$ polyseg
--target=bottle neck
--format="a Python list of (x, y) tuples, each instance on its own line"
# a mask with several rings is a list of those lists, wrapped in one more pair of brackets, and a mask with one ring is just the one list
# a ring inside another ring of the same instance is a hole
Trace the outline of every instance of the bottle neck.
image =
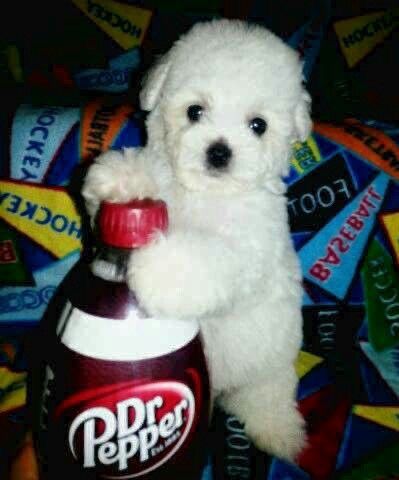
[(101, 244), (98, 249), (94, 259), (91, 264), (91, 269), (94, 275), (106, 280), (114, 282), (125, 282), (126, 277), (128, 261), (133, 250), (125, 248), (115, 247), (105, 244)]

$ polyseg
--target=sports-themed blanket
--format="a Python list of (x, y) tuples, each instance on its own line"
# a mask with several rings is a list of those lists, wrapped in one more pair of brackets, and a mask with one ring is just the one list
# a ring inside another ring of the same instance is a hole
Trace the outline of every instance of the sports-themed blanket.
[[(236, 419), (216, 410), (212, 430), (209, 463), (204, 472), (204, 479), (349, 479), (370, 480), (399, 478), (399, 127), (349, 119), (339, 125), (316, 123), (312, 134), (306, 142), (296, 145), (288, 178), (288, 208), (293, 240), (302, 264), (304, 277), (304, 343), (296, 366), (301, 380), (298, 392), (299, 407), (308, 421), (309, 447), (301, 455), (297, 467), (255, 451)], [(22, 435), (24, 428), (26, 367), (20, 341), (26, 328), (37, 325), (57, 285), (80, 256), (82, 234), (80, 217), (66, 189), (74, 168), (106, 149), (139, 145), (140, 132), (129, 107), (110, 105), (94, 100), (80, 109), (74, 108), (21, 106), (14, 116), (11, 133), (9, 166), (0, 183), (0, 366), (0, 464), (4, 467)]]

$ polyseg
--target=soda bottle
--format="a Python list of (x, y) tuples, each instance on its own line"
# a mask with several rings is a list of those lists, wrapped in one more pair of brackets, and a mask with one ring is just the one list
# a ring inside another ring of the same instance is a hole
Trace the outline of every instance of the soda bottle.
[(135, 250), (151, 242), (155, 233), (167, 230), (167, 211), (164, 202), (145, 199), (133, 201), (127, 204), (103, 203), (100, 208), (99, 223), (102, 246), (88, 269), (77, 269), (79, 275), (69, 279), (69, 297), (58, 310), (58, 318), (52, 318), (51, 333), (46, 335), (45, 364), (35, 434), (38, 455), (43, 478), (51, 480), (63, 478), (79, 480), (140, 478), (144, 480), (179, 479), (200, 479), (206, 450), (210, 411), (210, 394), (208, 372), (198, 322), (149, 316), (139, 305), (134, 292), (127, 287), (125, 278), (128, 260)]

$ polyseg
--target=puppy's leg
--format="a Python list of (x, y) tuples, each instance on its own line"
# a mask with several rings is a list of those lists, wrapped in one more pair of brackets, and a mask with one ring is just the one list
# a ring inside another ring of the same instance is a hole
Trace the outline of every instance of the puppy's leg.
[(281, 369), (281, 376), (274, 375), (272, 379), (258, 384), (251, 384), (241, 387), (233, 392), (222, 396), (220, 402), (226, 411), (236, 416), (244, 424), (246, 433), (258, 448), (271, 454), (292, 462), (306, 445), (305, 423), (303, 418), (297, 409), (295, 398), (297, 379), (294, 368)]
[(200, 231), (176, 229), (164, 236), (160, 236), (156, 241), (134, 253), (131, 258), (127, 279), (129, 286), (135, 291), (142, 306), (151, 314), (181, 318), (197, 318), (217, 312), (230, 307), (239, 285), (240, 257), (220, 237)]
[(85, 199), (88, 212), (93, 218), (96, 213), (101, 201), (106, 200), (114, 202), (125, 202), (135, 198), (154, 197), (157, 193), (157, 188), (154, 180), (149, 170), (148, 162), (145, 162), (140, 149), (127, 148), (120, 151), (115, 151), (111, 150), (100, 155), (89, 169), (83, 186), (82, 193)]

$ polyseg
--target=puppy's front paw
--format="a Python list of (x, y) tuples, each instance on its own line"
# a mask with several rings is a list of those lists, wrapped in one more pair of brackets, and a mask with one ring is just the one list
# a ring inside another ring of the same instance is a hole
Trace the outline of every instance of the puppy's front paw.
[(137, 160), (138, 153), (132, 149), (126, 149), (123, 151), (115, 151), (111, 150), (100, 155), (95, 162), (90, 168), (86, 177), (83, 188), (82, 193), (85, 199), (88, 212), (91, 216), (94, 216), (101, 201), (106, 200), (113, 202), (125, 202), (135, 198), (155, 197), (157, 189), (154, 181), (151, 176), (147, 173)]
[[(225, 306), (230, 300), (231, 283), (229, 277), (228, 268), (223, 264), (230, 259), (222, 258), (223, 252), (212, 249), (213, 243), (187, 232), (175, 232), (165, 236), (161, 236), (149, 246), (139, 250), (133, 254), (128, 272), (128, 284), (136, 293), (141, 304), (149, 313), (180, 318), (194, 317), (198, 318)], [(210, 255), (217, 255), (217, 264), (213, 264)]]
[(156, 242), (141, 250), (134, 253), (131, 260), (127, 279), (129, 287), (136, 292), (140, 303), (149, 314), (181, 318), (191, 314), (194, 307), (195, 299), (190, 294), (189, 275), (187, 270), (191, 268), (185, 260), (183, 252), (172, 252), (168, 246), (168, 239), (164, 237), (159, 237)]
[(285, 412), (264, 412), (265, 417), (255, 415), (245, 419), (245, 430), (248, 436), (253, 442), (257, 448), (290, 462), (295, 462), (307, 444), (304, 419), (295, 407)]

